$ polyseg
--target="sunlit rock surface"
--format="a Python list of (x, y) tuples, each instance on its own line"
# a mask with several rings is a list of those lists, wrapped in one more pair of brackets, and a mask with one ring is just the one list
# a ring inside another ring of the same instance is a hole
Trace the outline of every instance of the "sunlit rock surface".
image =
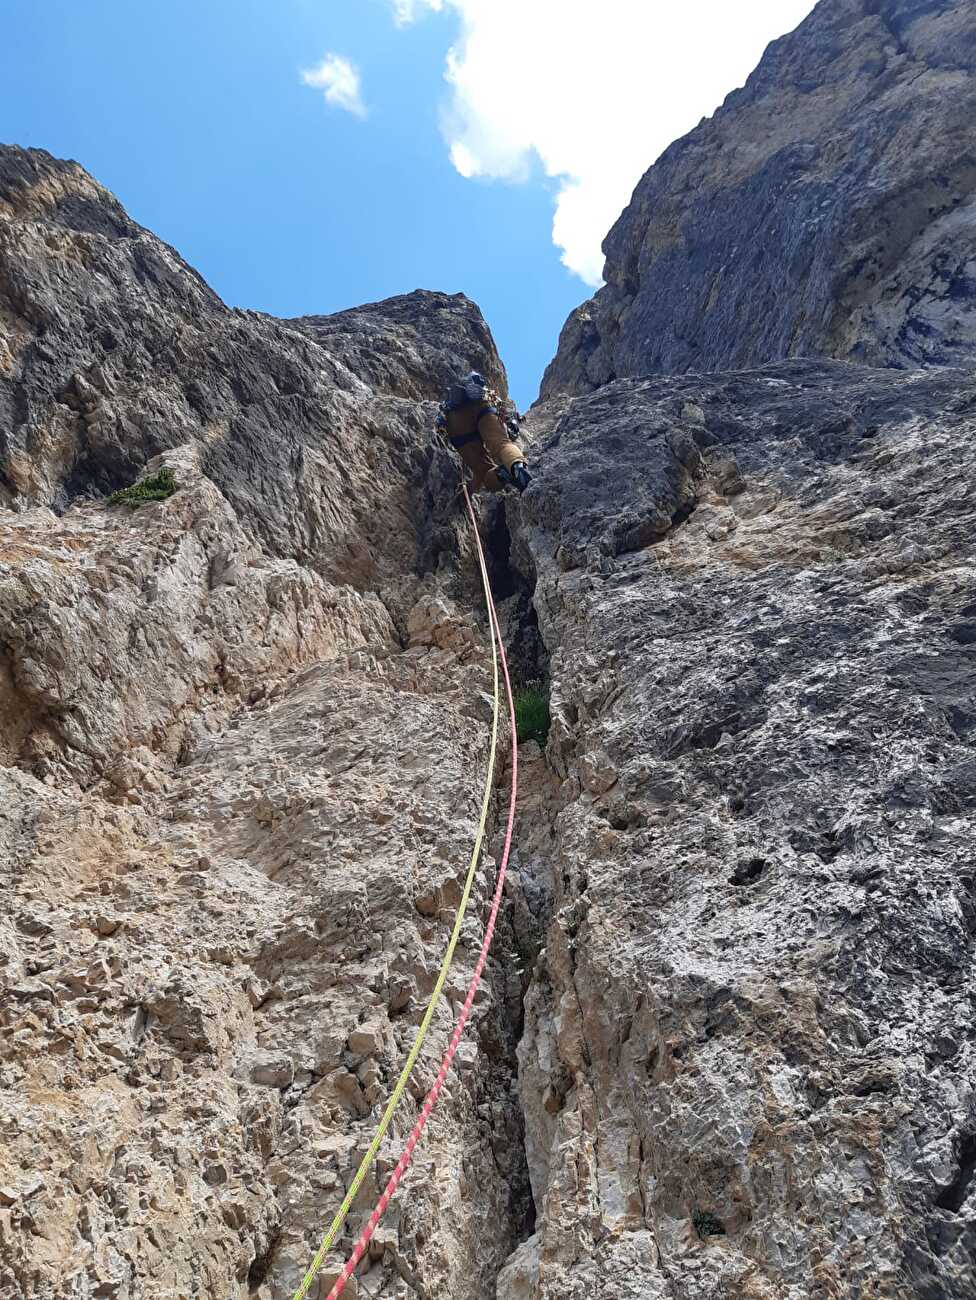
[[(976, 1083), (973, 993), (976, 682), (976, 413), (971, 304), (972, 5), (825, 0), (798, 33), (774, 46), (747, 88), (650, 171), (609, 240), (609, 286), (568, 328), (527, 431), (536, 478), (526, 497), (478, 507), (517, 679), (550, 678), (552, 725), (545, 748), (523, 743), (516, 847), (495, 948), (444, 1098), (349, 1293), (470, 1300), (968, 1300), (976, 1291)], [(433, 437), (434, 401), (448, 375), (475, 366), (504, 388), (504, 371), (482, 316), (467, 298), (426, 292), (290, 323), (231, 309), (76, 164), (3, 147), (0, 189), (0, 1299), (289, 1300), (366, 1148), (436, 979), (471, 849), (488, 755), (491, 679), (485, 622), (453, 457)], [(324, 1297), (419, 1111), (471, 975), (494, 882), (508, 753), (503, 745), (489, 840), (454, 966), (409, 1094), (320, 1281)], [(178, 490), (139, 508), (109, 503), (108, 494), (167, 468)]]
[(569, 317), (543, 384), (543, 396), (590, 391), (615, 379), (650, 374), (752, 367), (792, 357), (827, 356), (905, 368), (965, 362), (976, 350), (976, 162), (971, 145), (976, 115), (976, 9), (970, 0), (823, 0), (794, 33), (774, 42), (744, 88), (731, 93), (717, 114), (668, 148), (638, 184), (632, 200), (604, 242), (606, 287)]
[[(115, 200), (76, 165), (6, 147), (0, 160), (0, 894), (0, 1294), (7, 1297), (290, 1297), (363, 1154), (428, 1000), (451, 926), (480, 808), (488, 741), (484, 700), (491, 683), (451, 458), (431, 437), (433, 378), (419, 391), (419, 376), (478, 365), (502, 385), (505, 375), (479, 311), (463, 297), (419, 293), (303, 328), (226, 308), (172, 250), (129, 221)], [(513, 1074), (520, 990), (502, 924), (502, 957), (478, 998), (471, 1031), (426, 1142), (370, 1253), (364, 1288), (407, 1297), (418, 1288), (461, 1297), (487, 1294), (531, 1213)], [(333, 1278), (430, 1086), (476, 958), (494, 861), (481, 869), (455, 965), (407, 1099), (322, 1277)], [(105, 494), (168, 467), (179, 489), (167, 499), (136, 508), (108, 503)]]
[(976, 827), (976, 605), (974, 595), (976, 384), (968, 370), (907, 375), (844, 364), (799, 362), (738, 374), (619, 381), (588, 397), (536, 409), (540, 474), (517, 522), (516, 560), (536, 579), (535, 604), (551, 655), (553, 723), (547, 754), (562, 784), (553, 810), (553, 918), (526, 1002), (526, 1030), (519, 1049), (527, 1151), (540, 1228), (505, 1271), (499, 1296), (607, 1295), (723, 1297), (968, 1296), (976, 1286), (973, 1257), (974, 1037), (972, 1027), (976, 893), (971, 848)]

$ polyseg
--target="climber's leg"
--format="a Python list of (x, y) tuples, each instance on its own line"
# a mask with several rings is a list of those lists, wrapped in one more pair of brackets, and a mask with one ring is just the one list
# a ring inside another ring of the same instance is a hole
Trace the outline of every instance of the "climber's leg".
[(506, 426), (497, 414), (489, 412), (482, 416), (478, 429), (485, 447), (494, 463), (510, 471), (514, 465), (520, 462), (524, 463), (526, 458), (520, 447), (510, 439)]
[(521, 494), (529, 485), (531, 478), (526, 467), (524, 453), (509, 437), (506, 426), (496, 414), (490, 412), (482, 416), (479, 422), (479, 431), (488, 453), (498, 467), (495, 477), (500, 479), (502, 484), (515, 487)]
[(501, 484), (481, 440), (477, 438), (458, 449), (463, 462), (472, 472), (471, 491), (476, 492), (484, 488), (492, 492), (501, 491)]

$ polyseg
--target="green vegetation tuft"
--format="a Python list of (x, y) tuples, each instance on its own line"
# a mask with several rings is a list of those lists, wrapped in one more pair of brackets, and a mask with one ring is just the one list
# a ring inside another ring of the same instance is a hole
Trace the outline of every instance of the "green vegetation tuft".
[(520, 743), (530, 740), (536, 740), (541, 747), (545, 747), (550, 725), (550, 715), (548, 690), (543, 683), (531, 683), (515, 691), (515, 706), (517, 735)]
[(137, 506), (147, 502), (162, 501), (174, 494), (178, 488), (173, 471), (168, 468), (164, 468), (154, 475), (139, 481), (129, 487), (113, 493), (108, 499), (110, 504), (115, 505), (124, 504)]
[(711, 1212), (699, 1208), (693, 1212), (693, 1224), (700, 1239), (704, 1240), (712, 1236), (726, 1235), (726, 1230), (721, 1220)]

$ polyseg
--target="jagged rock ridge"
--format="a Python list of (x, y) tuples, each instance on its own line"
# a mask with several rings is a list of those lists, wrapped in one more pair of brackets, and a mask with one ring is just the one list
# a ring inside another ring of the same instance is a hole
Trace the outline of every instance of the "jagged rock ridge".
[(632, 201), (606, 239), (606, 286), (569, 317), (543, 383), (542, 396), (586, 392), (624, 376), (751, 367), (791, 357), (828, 356), (878, 365), (956, 364), (971, 357), (976, 343), (976, 160), (971, 129), (976, 116), (976, 10), (970, 0), (823, 0), (794, 33), (774, 42), (744, 88), (731, 94), (716, 115), (670, 147), (637, 185)]

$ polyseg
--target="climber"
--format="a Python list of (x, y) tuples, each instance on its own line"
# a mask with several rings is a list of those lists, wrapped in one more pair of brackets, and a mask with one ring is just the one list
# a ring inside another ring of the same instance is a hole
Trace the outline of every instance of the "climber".
[(464, 464), (472, 471), (471, 490), (476, 492), (483, 487), (494, 493), (505, 487), (513, 487), (522, 494), (531, 481), (523, 453), (513, 440), (519, 430), (517, 414), (503, 419), (501, 399), (489, 389), (486, 380), (477, 372), (471, 372), (465, 379), (452, 386), (440, 408), (437, 428), (460, 456)]

